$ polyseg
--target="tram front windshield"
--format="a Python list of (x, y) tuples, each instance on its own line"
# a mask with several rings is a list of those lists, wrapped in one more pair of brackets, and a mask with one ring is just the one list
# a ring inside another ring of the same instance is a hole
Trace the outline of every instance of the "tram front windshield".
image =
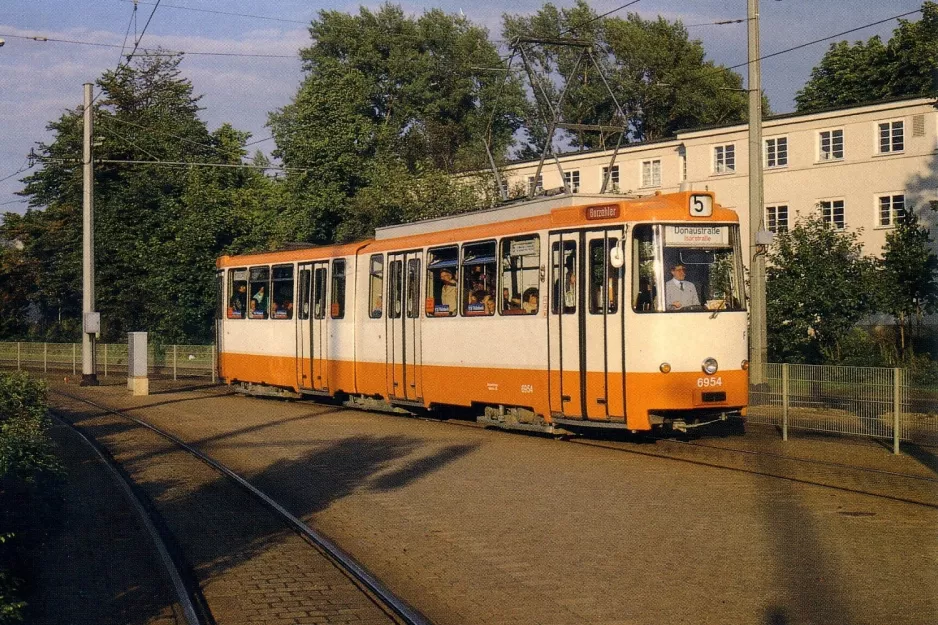
[(635, 311), (647, 313), (679, 313), (707, 311), (739, 311), (745, 309), (738, 225), (641, 224), (633, 229), (632, 280), (633, 307)]

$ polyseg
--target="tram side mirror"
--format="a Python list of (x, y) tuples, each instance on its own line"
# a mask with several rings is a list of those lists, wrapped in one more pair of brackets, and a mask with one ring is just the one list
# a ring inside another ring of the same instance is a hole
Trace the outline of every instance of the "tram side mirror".
[(625, 253), (620, 244), (610, 250), (609, 257), (610, 264), (615, 268), (618, 269), (623, 267), (625, 263)]

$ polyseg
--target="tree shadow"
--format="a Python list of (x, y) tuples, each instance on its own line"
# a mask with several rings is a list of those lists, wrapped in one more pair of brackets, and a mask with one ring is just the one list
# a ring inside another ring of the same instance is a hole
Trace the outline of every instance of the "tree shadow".
[[(284, 545), (297, 539), (293, 532), (226, 478), (201, 472), (156, 441), (152, 433), (141, 433), (137, 427), (96, 407), (61, 409), (56, 412), (77, 425), (92, 439), (121, 447), (118, 455), (125, 473), (135, 480), (138, 490), (156, 511), (176, 554), (184, 554), (184, 569), (201, 581), (202, 588), (219, 583), (249, 568), (264, 572), (269, 564), (272, 569), (296, 552), (295, 544), (290, 552)], [(478, 445), (464, 444), (439, 446), (415, 435), (368, 436), (354, 435), (327, 441), (299, 439), (273, 441), (265, 435), (262, 444), (246, 440), (251, 434), (290, 423), (345, 412), (340, 406), (322, 410), (284, 417), (191, 442), (194, 447), (206, 449), (216, 457), (241, 450), (249, 454), (269, 446), (304, 448), (302, 455), (272, 463), (259, 472), (243, 476), (296, 517), (307, 520), (358, 490), (393, 491), (418, 481), (477, 449)], [(169, 606), (146, 603), (149, 586), (129, 577), (104, 602), (113, 605), (132, 603), (148, 607), (140, 613), (124, 614), (113, 623), (142, 624), (157, 619)], [(295, 588), (295, 592), (322, 603), (322, 611), (336, 609), (322, 591), (309, 584)], [(145, 417), (146, 409), (184, 403), (186, 399), (173, 399), (130, 410)], [(57, 525), (60, 540), (71, 540), (67, 519)], [(200, 475), (202, 480), (195, 488), (186, 482), (189, 475)], [(54, 606), (45, 605), (43, 614), (54, 613)], [(235, 605), (242, 598), (235, 593), (231, 600)], [(100, 537), (85, 536), (78, 539), (94, 541)], [(283, 589), (271, 589), (272, 597)]]

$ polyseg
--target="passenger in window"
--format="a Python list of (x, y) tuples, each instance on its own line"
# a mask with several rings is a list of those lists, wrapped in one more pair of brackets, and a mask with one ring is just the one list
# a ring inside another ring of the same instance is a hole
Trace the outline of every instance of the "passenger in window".
[(485, 313), (488, 315), (494, 315), (495, 311), (495, 298), (493, 294), (489, 292), (485, 292), (483, 297), (482, 302), (484, 306)]
[(230, 300), (231, 316), (234, 317), (243, 317), (247, 301), (247, 288), (245, 284), (240, 284), (237, 292), (233, 294)]
[(567, 259), (563, 285), (563, 300), (564, 312), (574, 312), (576, 305), (576, 281), (573, 257), (571, 256)]
[(371, 314), (371, 318), (380, 318), (382, 314), (383, 305), (382, 298), (379, 294), (375, 300)]
[(503, 289), (503, 302), (502, 307), (504, 311), (521, 308), (521, 301), (517, 298), (512, 298), (508, 286)]
[(262, 285), (254, 295), (251, 302), (251, 312), (255, 315), (263, 315), (265, 311), (266, 305), (265, 287)]
[(672, 265), (671, 270), (672, 279), (665, 284), (665, 293), (666, 305), (669, 310), (679, 310), (695, 306), (700, 307), (700, 302), (696, 287), (692, 282), (685, 280), (686, 272), (684, 265), (679, 262)]
[(535, 314), (538, 310), (538, 289), (535, 287), (531, 287), (525, 291), (522, 298), (521, 308), (525, 314)]
[(439, 278), (442, 285), (440, 294), (441, 304), (446, 307), (448, 312), (452, 312), (457, 310), (458, 292), (457, 284), (451, 269), (444, 268), (440, 270)]

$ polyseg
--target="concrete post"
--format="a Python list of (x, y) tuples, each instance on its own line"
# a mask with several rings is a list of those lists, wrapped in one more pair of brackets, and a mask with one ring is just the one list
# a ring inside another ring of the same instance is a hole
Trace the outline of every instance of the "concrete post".
[(763, 247), (758, 238), (763, 222), (762, 115), (762, 103), (760, 65), (759, 0), (748, 0), (748, 54), (749, 148), (749, 200), (750, 300), (750, 384), (758, 387), (765, 382), (764, 365), (767, 359), (765, 280), (765, 259)]
[(147, 350), (147, 332), (130, 332), (128, 335), (128, 387), (133, 393), (136, 396), (148, 395), (148, 373)]
[(93, 214), (93, 173), (92, 150), (93, 132), (92, 83), (84, 83), (83, 147), (83, 177), (82, 296), (82, 375), (81, 386), (98, 386), (95, 355), (95, 334), (100, 331), (100, 317), (94, 310), (95, 303), (94, 290), (94, 237)]
[(43, 353), (43, 372), (47, 374), (47, 348), (48, 344), (44, 342), (43, 345), (44, 346)]
[(176, 381), (177, 379), (177, 345), (173, 344), (173, 380)]

